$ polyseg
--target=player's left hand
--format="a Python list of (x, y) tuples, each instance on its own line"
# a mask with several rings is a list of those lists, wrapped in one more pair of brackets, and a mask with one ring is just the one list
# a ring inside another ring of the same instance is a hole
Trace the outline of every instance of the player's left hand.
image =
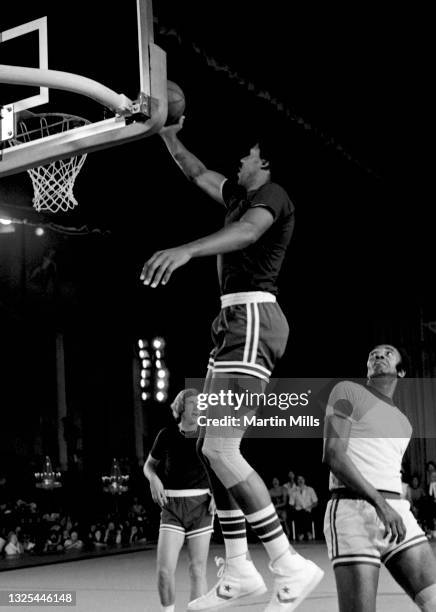
[(191, 255), (187, 247), (181, 246), (179, 247), (158, 251), (144, 264), (140, 278), (145, 285), (150, 285), (153, 289), (160, 284), (165, 285), (168, 281), (175, 270), (185, 264), (191, 259)]

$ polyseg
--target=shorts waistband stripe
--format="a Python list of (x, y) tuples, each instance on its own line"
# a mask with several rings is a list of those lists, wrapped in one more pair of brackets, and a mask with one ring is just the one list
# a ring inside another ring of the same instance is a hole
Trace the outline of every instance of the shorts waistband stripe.
[(239, 361), (235, 360), (231, 361), (227, 360), (217, 360), (213, 362), (213, 367), (218, 368), (225, 367), (230, 368), (234, 366), (237, 367), (252, 368), (260, 371), (270, 376), (271, 371), (259, 364), (247, 362), (248, 361)]
[(276, 296), (268, 292), (256, 291), (252, 291), (248, 292), (241, 292), (229, 294), (225, 294), (221, 296), (221, 307), (223, 308), (234, 305), (267, 302), (273, 303), (276, 302)]
[(210, 489), (187, 489), (185, 490), (165, 490), (165, 495), (168, 497), (194, 497), (203, 495), (210, 494)]
[(265, 374), (260, 370), (256, 368), (251, 368), (243, 365), (239, 366), (219, 367), (216, 363), (212, 370), (214, 372), (226, 372), (235, 374), (238, 373), (244, 374), (256, 377), (266, 381), (268, 384), (269, 380), (269, 376)]

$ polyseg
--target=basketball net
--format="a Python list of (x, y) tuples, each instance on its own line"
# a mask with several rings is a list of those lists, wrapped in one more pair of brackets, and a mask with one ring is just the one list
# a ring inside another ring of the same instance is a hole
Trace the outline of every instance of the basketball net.
[[(66, 212), (74, 208), (78, 203), (73, 192), (75, 180), (86, 159), (86, 154), (56, 160), (46, 165), (32, 168), (27, 171), (32, 181), (34, 191), (33, 206), (39, 212), (50, 212), (54, 213), (60, 211)], [(91, 123), (87, 120), (76, 116), (58, 113), (44, 113), (20, 120), (17, 124), (17, 133), (11, 142), (11, 146), (27, 142), (76, 128)]]

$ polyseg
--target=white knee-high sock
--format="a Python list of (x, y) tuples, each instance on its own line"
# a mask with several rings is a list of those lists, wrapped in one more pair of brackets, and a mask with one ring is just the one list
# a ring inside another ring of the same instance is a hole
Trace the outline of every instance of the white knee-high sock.
[(244, 515), (241, 510), (217, 510), (217, 514), (223, 535), (227, 559), (239, 556), (246, 554), (248, 550), (246, 534), (246, 524)]
[(294, 570), (302, 564), (304, 560), (290, 545), (287, 537), (284, 532), (273, 504), (269, 504), (268, 506), (247, 516), (246, 514), (246, 519), (263, 544), (270, 559), (276, 568), (285, 572)]

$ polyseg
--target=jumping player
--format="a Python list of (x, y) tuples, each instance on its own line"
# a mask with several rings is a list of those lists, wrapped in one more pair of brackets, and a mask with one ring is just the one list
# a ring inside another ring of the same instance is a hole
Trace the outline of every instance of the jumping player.
[(412, 429), (407, 417), (396, 408), (392, 399), (398, 380), (405, 375), (401, 354), (394, 346), (380, 344), (370, 352), (367, 363), (367, 386), (348, 381), (337, 384), (332, 391), (328, 402), (325, 431), (324, 461), (331, 467), (330, 481), (331, 499), (328, 503), (325, 516), (324, 531), (329, 553), (334, 569), (341, 612), (374, 612), (376, 608), (376, 596), (380, 565), (384, 564), (398, 583), (424, 612), (436, 612), (436, 562), (425, 535), (410, 510), (410, 503), (402, 497), (401, 468), (403, 456), (411, 437)]
[[(206, 576), (206, 566), (211, 534), (213, 530), (214, 506), (211, 497), (206, 473), (196, 451), (198, 433), (197, 428), (197, 390), (188, 388), (178, 394), (171, 406), (174, 418), (178, 421), (178, 426), (162, 429), (157, 436), (144, 467), (144, 474), (149, 481), (152, 499), (162, 507), (157, 552), (158, 587), (162, 612), (175, 612), (175, 574), (179, 553), (186, 538), (189, 558), (189, 566), (191, 585), (191, 600), (196, 599), (207, 591)], [(160, 464), (163, 464), (162, 481), (158, 474)]]
[[(183, 124), (183, 117), (178, 124), (162, 129), (161, 135), (171, 155), (187, 177), (225, 208), (224, 228), (210, 235), (172, 249), (156, 252), (144, 265), (140, 279), (152, 287), (167, 283), (173, 271), (194, 257), (218, 255), (218, 268), (221, 291), (221, 310), (211, 326), (214, 343), (204, 391), (208, 393), (232, 392), (248, 386), (254, 393), (262, 393), (277, 361), (284, 354), (289, 330), (287, 322), (276, 300), (278, 275), (294, 229), (294, 207), (283, 187), (271, 181), (272, 155), (263, 142), (255, 142), (246, 156), (241, 159), (237, 183), (227, 179), (222, 175), (210, 170), (181, 143), (177, 135)], [(201, 450), (210, 478), (226, 549), (226, 562), (219, 582), (208, 594), (189, 604), (188, 610), (220, 609), (266, 591), (265, 583), (248, 556), (245, 523), (246, 519), (263, 544), (270, 558), (270, 568), (275, 577), (272, 599), (267, 608), (268, 612), (292, 612), (315, 587), (323, 576), (322, 570), (298, 554), (290, 546), (264, 483), (240, 453), (240, 442), (245, 432), (245, 428), (227, 428), (224, 436), (207, 426)], [(222, 405), (214, 409), (209, 405), (208, 416), (223, 416), (229, 407)]]

